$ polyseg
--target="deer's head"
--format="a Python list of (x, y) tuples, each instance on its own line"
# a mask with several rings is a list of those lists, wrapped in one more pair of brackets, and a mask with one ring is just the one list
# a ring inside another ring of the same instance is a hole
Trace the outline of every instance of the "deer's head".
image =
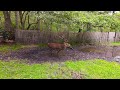
[(68, 48), (73, 49), (71, 45), (69, 43), (65, 42), (64, 43), (65, 47)]

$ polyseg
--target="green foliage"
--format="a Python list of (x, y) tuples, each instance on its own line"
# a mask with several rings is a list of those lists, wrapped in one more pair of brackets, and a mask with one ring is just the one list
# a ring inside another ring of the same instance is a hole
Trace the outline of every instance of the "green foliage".
[(9, 40), (15, 40), (15, 32), (13, 31), (1, 31), (2, 35), (4, 40), (8, 39)]
[[(98, 31), (102, 30), (106, 32), (111, 31), (119, 31), (120, 27), (120, 23), (119, 16), (120, 18), (120, 13), (116, 13), (112, 15), (109, 14), (110, 11), (100, 11), (102, 12), (96, 11), (29, 11), (28, 15), (29, 15), (29, 23), (35, 23), (31, 25), (30, 28), (32, 30), (38, 29), (38, 24), (36, 23), (38, 19), (39, 21), (40, 19), (40, 30), (45, 30), (60, 31), (65, 30), (74, 31), (78, 31), (80, 27), (83, 31), (85, 31), (87, 30), (92, 31)], [(15, 14), (12, 10), (11, 12), (11, 17), (13, 26), (15, 26)], [(1, 28), (3, 29), (4, 28), (3, 25), (4, 19), (2, 11), (0, 11), (1, 19), (1, 26), (2, 24)], [(28, 17), (26, 17), (25, 25), (25, 29), (27, 29), (28, 25)], [(89, 29), (87, 26), (88, 22), (91, 26), (89, 27), (91, 27), (90, 30)], [(26, 10), (24, 15), (26, 15), (27, 11)], [(21, 25), (19, 27), (21, 30)]]
[(78, 61), (73, 61), (59, 62), (55, 62), (51, 63), (49, 62), (38, 64), (31, 64), (33, 65), (25, 64), (28, 62), (25, 60), (24, 61), (14, 60), (8, 62), (2, 61), (0, 61), (0, 78), (3, 79), (77, 79), (75, 78), (82, 79), (80, 78), (85, 79), (120, 79), (120, 64), (119, 64), (115, 62), (109, 62), (104, 60), (96, 59), (96, 60)]
[(109, 45), (112, 46), (120, 46), (120, 42), (113, 42)]

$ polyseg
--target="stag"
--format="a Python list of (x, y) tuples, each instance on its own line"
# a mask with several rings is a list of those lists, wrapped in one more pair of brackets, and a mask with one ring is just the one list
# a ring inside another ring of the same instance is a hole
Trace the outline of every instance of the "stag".
[(67, 48), (74, 49), (72, 47), (68, 42), (68, 40), (63, 38), (63, 37), (61, 38), (65, 40), (64, 41), (63, 43), (48, 43), (48, 47), (49, 47), (51, 51), (51, 55), (53, 50), (57, 50), (57, 54), (58, 56), (59, 52)]

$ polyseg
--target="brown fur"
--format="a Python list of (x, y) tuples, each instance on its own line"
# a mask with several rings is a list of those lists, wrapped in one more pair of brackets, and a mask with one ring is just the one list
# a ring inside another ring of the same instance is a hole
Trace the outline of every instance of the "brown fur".
[(58, 50), (57, 54), (58, 53), (60, 52), (60, 51), (65, 49), (66, 48), (71, 48), (72, 49), (71, 45), (68, 43), (64, 42), (63, 44), (59, 43), (48, 43), (48, 47), (52, 50)]

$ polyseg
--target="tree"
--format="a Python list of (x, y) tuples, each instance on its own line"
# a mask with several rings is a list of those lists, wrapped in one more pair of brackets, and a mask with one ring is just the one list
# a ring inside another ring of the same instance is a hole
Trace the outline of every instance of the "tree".
[(30, 11), (19, 11), (20, 21), (23, 31), (25, 29), (25, 25), (27, 17)]
[(5, 31), (12, 31), (13, 29), (11, 20), (10, 15), (10, 11), (3, 11), (4, 18), (5, 20), (4, 27)]
[(19, 12), (17, 11), (15, 11), (15, 21), (16, 25), (15, 25), (17, 30), (18, 28), (19, 30), (19, 21), (18, 23), (19, 16)]
[(6, 39), (10, 39), (15, 40), (15, 35), (14, 28), (13, 28), (11, 20), (10, 15), (11, 12), (9, 11), (3, 11), (4, 19), (5, 20), (4, 25), (5, 32), (3, 34), (3, 38)]

